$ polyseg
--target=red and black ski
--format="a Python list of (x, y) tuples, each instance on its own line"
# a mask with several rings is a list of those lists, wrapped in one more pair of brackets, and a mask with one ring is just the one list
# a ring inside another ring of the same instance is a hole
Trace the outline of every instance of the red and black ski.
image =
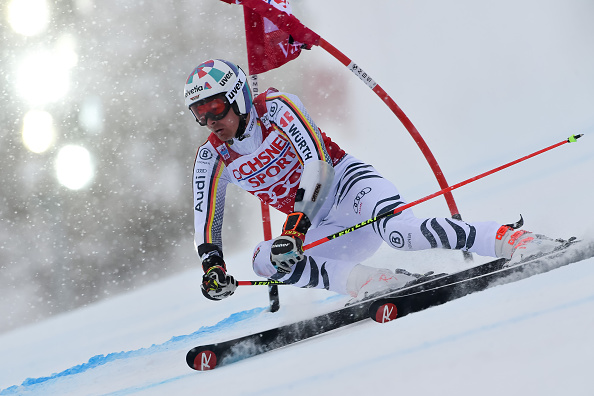
[(571, 240), (552, 252), (537, 257), (529, 258), (523, 262), (508, 268), (501, 268), (481, 273), (474, 276), (440, 285), (433, 284), (421, 291), (408, 292), (404, 294), (381, 297), (372, 301), (369, 307), (369, 317), (378, 323), (385, 323), (412, 313), (416, 312), (454, 300), (472, 293), (484, 290), (492, 286), (513, 282), (538, 274), (547, 272), (560, 267), (594, 256), (594, 246), (581, 243)]
[(369, 318), (382, 323), (456, 299), (471, 293), (483, 290), (494, 285), (512, 282), (594, 256), (594, 245), (569, 242), (562, 248), (549, 254), (528, 260), (511, 268), (502, 268), (507, 260), (499, 259), (465, 270), (433, 279), (349, 305), (343, 308), (302, 321), (252, 334), (235, 339), (212, 344), (202, 345), (192, 349), (187, 353), (186, 360), (189, 367), (202, 371), (209, 370), (307, 339)]
[(267, 330), (235, 339), (212, 344), (198, 346), (188, 352), (186, 358), (187, 364), (195, 370), (204, 371), (212, 369), (294, 343), (368, 318), (369, 305), (377, 298), (417, 292), (447, 284), (501, 268), (505, 260), (499, 259), (472, 268), (417, 284), (349, 305), (341, 309), (317, 316), (313, 318), (280, 327)]

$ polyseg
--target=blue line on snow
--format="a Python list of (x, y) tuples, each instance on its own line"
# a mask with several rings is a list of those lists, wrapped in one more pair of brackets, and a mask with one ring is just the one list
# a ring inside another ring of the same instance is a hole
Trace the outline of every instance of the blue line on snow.
[(90, 358), (88, 362), (70, 368), (58, 373), (52, 374), (51, 376), (35, 378), (28, 378), (19, 386), (15, 385), (0, 391), (0, 395), (14, 395), (24, 390), (21, 388), (33, 387), (51, 380), (72, 375), (79, 374), (114, 361), (149, 355), (160, 351), (169, 349), (173, 344), (190, 340), (202, 335), (211, 333), (215, 331), (219, 331), (236, 323), (258, 315), (268, 310), (268, 308), (256, 308), (232, 314), (227, 318), (212, 326), (204, 327), (189, 335), (176, 336), (161, 344), (153, 344), (152, 346), (135, 350), (111, 353), (107, 355), (98, 355)]

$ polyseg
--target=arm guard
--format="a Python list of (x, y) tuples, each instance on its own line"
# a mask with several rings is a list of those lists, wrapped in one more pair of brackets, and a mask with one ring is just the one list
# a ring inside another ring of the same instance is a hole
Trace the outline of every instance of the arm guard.
[(295, 201), (294, 211), (304, 213), (309, 219), (313, 219), (322, 206), (330, 191), (334, 177), (334, 168), (326, 162), (321, 160), (307, 162), (304, 166), (300, 182)]

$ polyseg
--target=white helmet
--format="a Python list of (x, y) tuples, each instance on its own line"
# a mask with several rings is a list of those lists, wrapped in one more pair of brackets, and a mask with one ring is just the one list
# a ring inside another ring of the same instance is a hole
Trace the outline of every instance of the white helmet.
[(249, 114), (252, 107), (252, 96), (247, 81), (246, 75), (240, 67), (230, 62), (218, 59), (205, 61), (195, 68), (189, 76), (185, 85), (185, 104), (188, 108), (197, 102), (219, 94), (224, 93), (228, 101), (232, 106), (236, 114), (240, 116)]

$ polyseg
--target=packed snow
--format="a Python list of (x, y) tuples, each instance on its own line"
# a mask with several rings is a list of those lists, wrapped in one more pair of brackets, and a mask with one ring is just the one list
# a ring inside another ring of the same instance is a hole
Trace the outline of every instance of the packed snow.
[[(590, 330), (594, 327), (594, 258), (514, 283), (500, 286), (382, 325), (369, 320), (290, 346), (205, 372), (192, 371), (185, 363), (185, 354), (192, 347), (236, 337), (312, 315), (345, 299), (326, 292), (285, 288), (281, 290), (281, 311), (268, 313), (265, 291), (257, 287), (240, 289), (232, 299), (216, 304), (196, 297), (196, 280), (201, 274), (196, 270), (173, 277), (133, 293), (90, 306), (1, 336), (0, 395), (131, 395), (195, 394), (217, 386), (229, 395), (304, 394), (367, 394), (371, 390), (388, 393), (486, 395), (506, 394), (571, 395), (592, 395), (594, 387), (589, 379), (594, 353)], [(434, 252), (427, 259), (440, 259), (441, 254)], [(389, 258), (391, 251), (382, 251), (379, 256)]]
[[(296, 344), (206, 372), (193, 371), (185, 363), (185, 352), (198, 345), (226, 340), (312, 316), (343, 304), (348, 299), (326, 291), (280, 287), (281, 310), (270, 314), (265, 287), (240, 287), (234, 296), (218, 303), (204, 299), (199, 290), (200, 268), (192, 269), (131, 292), (0, 334), (0, 395), (191, 395), (214, 392), (224, 395), (361, 395), (365, 394), (548, 395), (594, 395), (591, 373), (594, 362), (594, 259), (588, 259), (537, 276), (493, 288), (381, 325), (369, 320)], [(457, 190), (453, 195), (465, 220), (494, 220), (509, 224), (523, 215), (527, 229), (554, 237), (594, 239), (593, 217), (594, 175), (594, 54), (591, 49), (593, 5), (591, 1), (503, 1), (486, 6), (473, 1), (382, 2), (361, 4), (353, 1), (294, 1), (298, 18), (360, 64), (395, 99), (423, 135), (451, 185), (565, 139), (572, 134), (585, 133), (583, 138)], [(439, 190), (420, 153), (394, 115), (367, 87), (318, 47), (293, 62), (306, 70), (308, 56), (325, 61), (348, 87), (350, 98), (330, 97), (332, 103), (345, 100), (354, 115), (345, 137), (340, 123), (318, 121), (320, 127), (349, 152), (372, 163), (412, 201)], [(477, 256), (473, 263), (465, 262), (459, 252), (438, 251), (402, 253), (383, 246), (368, 265), (416, 271), (455, 271), (488, 260)], [(237, 279), (255, 279), (250, 267), (251, 249), (225, 258), (230, 271)], [(444, 216), (449, 213), (441, 197), (414, 208), (418, 216)], [(324, 111), (324, 102), (311, 111), (314, 118)], [(254, 246), (261, 236), (255, 231), (248, 241)], [(282, 217), (274, 212), (275, 231)], [(281, 89), (282, 79), (276, 76), (273, 84)], [(193, 18), (210, 18), (191, 12)]]

